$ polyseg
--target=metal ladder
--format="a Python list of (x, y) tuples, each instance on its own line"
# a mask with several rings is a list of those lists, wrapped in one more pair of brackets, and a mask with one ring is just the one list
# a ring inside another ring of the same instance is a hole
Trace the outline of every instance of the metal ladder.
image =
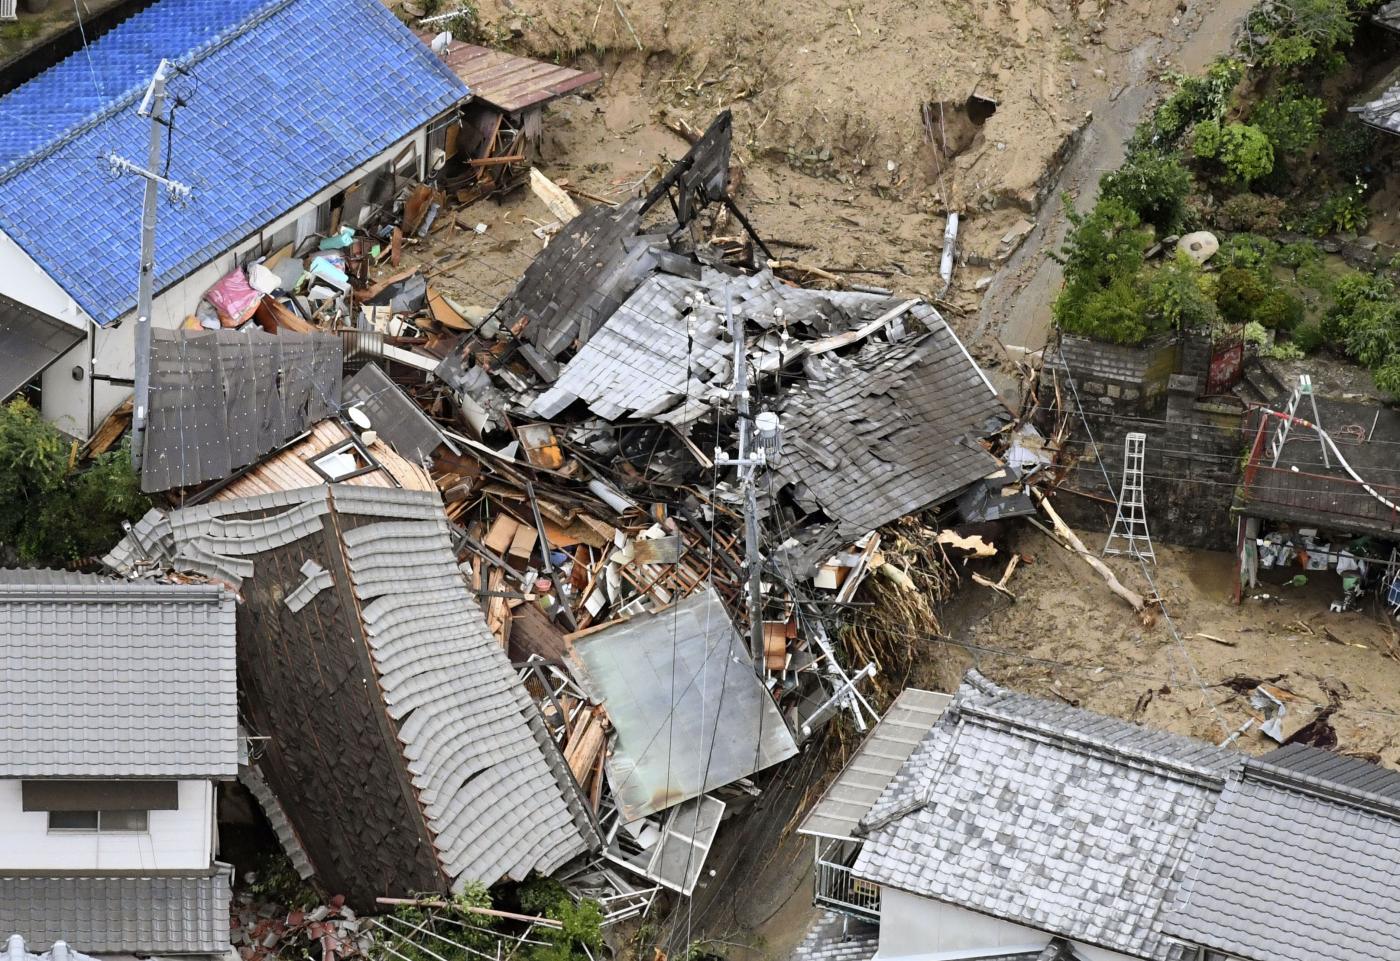
[[(1302, 397), (1307, 396), (1311, 405), (1313, 417), (1312, 423), (1321, 431), (1321, 425), (1310, 375), (1300, 374), (1298, 380), (1298, 384), (1291, 393), (1286, 413), (1288, 417), (1282, 418), (1274, 433), (1271, 443), (1271, 467), (1276, 467), (1288, 438), (1292, 424)], [(1330, 467), (1330, 460), (1325, 442), (1318, 436), (1324, 466)]]
[(1134, 432), (1126, 434), (1123, 476), (1113, 526), (1101, 554), (1125, 554), (1141, 558), (1155, 563), (1155, 555), (1150, 538), (1145, 511), (1144, 486), (1145, 433)]

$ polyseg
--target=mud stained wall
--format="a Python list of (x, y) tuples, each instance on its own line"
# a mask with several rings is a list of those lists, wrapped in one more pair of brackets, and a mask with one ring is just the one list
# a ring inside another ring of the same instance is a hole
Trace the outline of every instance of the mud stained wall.
[(1060, 335), (1059, 356), (1072, 373), (1085, 408), (1143, 415), (1153, 415), (1164, 407), (1170, 378), (1177, 368), (1178, 353), (1176, 338), (1162, 338), (1132, 347), (1100, 342), (1081, 337)]
[[(1145, 434), (1144, 491), (1149, 532), (1154, 543), (1223, 551), (1234, 550), (1236, 531), (1231, 511), (1240, 463), (1246, 442), (1236, 420), (1199, 415), (1202, 422), (1165, 424), (1155, 419), (1126, 418), (1086, 410), (1086, 419), (1115, 492), (1121, 486), (1126, 434), (1137, 430)], [(1083, 424), (1076, 424), (1069, 447), (1079, 460), (1069, 472), (1067, 485), (1094, 498), (1066, 492), (1057, 495), (1056, 508), (1072, 526), (1108, 534), (1116, 508)], [(1091, 551), (1102, 547), (1102, 539), (1085, 538)]]
[[(374, 910), (376, 897), (445, 890), (432, 842), (408, 781), (365, 646), (348, 575), (343, 564), (333, 515), (326, 515), (326, 527), (298, 541), (253, 557), (255, 575), (243, 583), (244, 602), (238, 606), (238, 663), (241, 709), (252, 734), (268, 737), (257, 764), (288, 813), (316, 869), (318, 880), (329, 894), (342, 893), (358, 911)], [(334, 583), (294, 614), (283, 601), (305, 578), (298, 568), (310, 558), (331, 573)]]

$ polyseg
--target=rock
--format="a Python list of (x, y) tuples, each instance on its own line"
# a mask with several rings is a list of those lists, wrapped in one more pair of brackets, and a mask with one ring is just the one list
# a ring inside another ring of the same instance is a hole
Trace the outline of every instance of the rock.
[(981, 292), (989, 288), (993, 281), (993, 276), (987, 276), (978, 280), (974, 286), (974, 291)]
[(406, 0), (401, 5), (404, 12), (413, 17), (420, 18), (426, 16), (426, 9), (422, 4), (414, 2), (411, 0)]
[(1379, 243), (1375, 238), (1368, 236), (1361, 236), (1356, 241), (1356, 245), (1368, 251), (1373, 251), (1378, 247)]
[(1220, 246), (1219, 241), (1214, 234), (1208, 231), (1197, 231), (1181, 237), (1177, 245), (1177, 249), (1183, 251), (1197, 264), (1203, 264), (1218, 252)]

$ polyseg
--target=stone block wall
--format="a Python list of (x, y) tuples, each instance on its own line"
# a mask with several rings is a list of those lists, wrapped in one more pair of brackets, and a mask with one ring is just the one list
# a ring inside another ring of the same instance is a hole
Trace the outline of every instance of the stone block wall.
[(1119, 413), (1146, 415), (1158, 415), (1165, 407), (1169, 379), (1177, 370), (1177, 342), (1174, 336), (1164, 337), (1133, 347), (1104, 343), (1087, 338), (1061, 334), (1057, 355), (1071, 371), (1085, 409), (1109, 410)]

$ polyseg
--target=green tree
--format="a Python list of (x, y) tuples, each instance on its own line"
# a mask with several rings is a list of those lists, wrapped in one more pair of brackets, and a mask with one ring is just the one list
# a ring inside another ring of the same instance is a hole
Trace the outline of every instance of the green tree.
[(122, 522), (136, 519), (150, 507), (148, 499), (140, 492), (127, 443), (81, 467), (77, 462), (78, 444), (41, 419), (38, 411), (21, 398), (0, 406), (0, 543), (14, 553), (6, 562), (68, 567), (105, 552), (122, 536)]
[(1105, 196), (1087, 216), (1076, 213), (1066, 199), (1072, 226), (1064, 248), (1054, 258), (1064, 266), (1065, 284), (1052, 309), (1056, 324), (1067, 332), (1118, 343), (1136, 344), (1153, 331), (1146, 314), (1144, 294), (1139, 280), (1144, 253), (1151, 242), (1151, 232), (1142, 228), (1138, 215), (1120, 200)]
[(1216, 303), (1223, 318), (1231, 324), (1257, 323), (1267, 329), (1288, 331), (1301, 322), (1303, 315), (1302, 304), (1281, 287), (1266, 271), (1231, 266), (1220, 271), (1216, 285)]
[(1103, 177), (1101, 181), (1101, 196), (1120, 201), (1135, 212), (1143, 223), (1151, 224), (1163, 235), (1175, 232), (1180, 228), (1185, 212), (1185, 202), (1192, 185), (1190, 173), (1173, 154), (1166, 154), (1151, 150), (1134, 152), (1120, 169)]
[(1213, 298), (1210, 279), (1184, 251), (1178, 251), (1176, 256), (1151, 273), (1147, 283), (1146, 308), (1153, 327), (1163, 329), (1206, 329), (1219, 321), (1219, 311)]
[(1231, 179), (1246, 184), (1273, 171), (1274, 156), (1272, 143), (1262, 130), (1256, 126), (1235, 122), (1224, 124), (1218, 120), (1206, 120), (1197, 124), (1194, 130), (1194, 152), (1198, 158), (1217, 161)]
[(533, 946), (528, 957), (530, 961), (587, 961), (590, 953), (595, 957), (602, 946), (601, 928), (603, 917), (598, 903), (591, 900), (575, 901), (560, 884), (548, 878), (534, 878), (519, 887), (518, 894), (523, 910), (561, 922), (561, 928), (536, 927), (536, 934), (547, 944)]
[(1295, 85), (1279, 91), (1259, 104), (1250, 115), (1250, 122), (1261, 130), (1269, 140), (1276, 156), (1299, 156), (1318, 140), (1321, 129), (1321, 121), (1326, 108), (1324, 101), (1316, 97), (1303, 96)]
[(1355, 26), (1354, 13), (1346, 0), (1266, 0), (1250, 15), (1249, 22), (1254, 34), (1263, 34), (1267, 39), (1262, 59), (1265, 64), (1285, 69), (1304, 66), (1350, 43)]

